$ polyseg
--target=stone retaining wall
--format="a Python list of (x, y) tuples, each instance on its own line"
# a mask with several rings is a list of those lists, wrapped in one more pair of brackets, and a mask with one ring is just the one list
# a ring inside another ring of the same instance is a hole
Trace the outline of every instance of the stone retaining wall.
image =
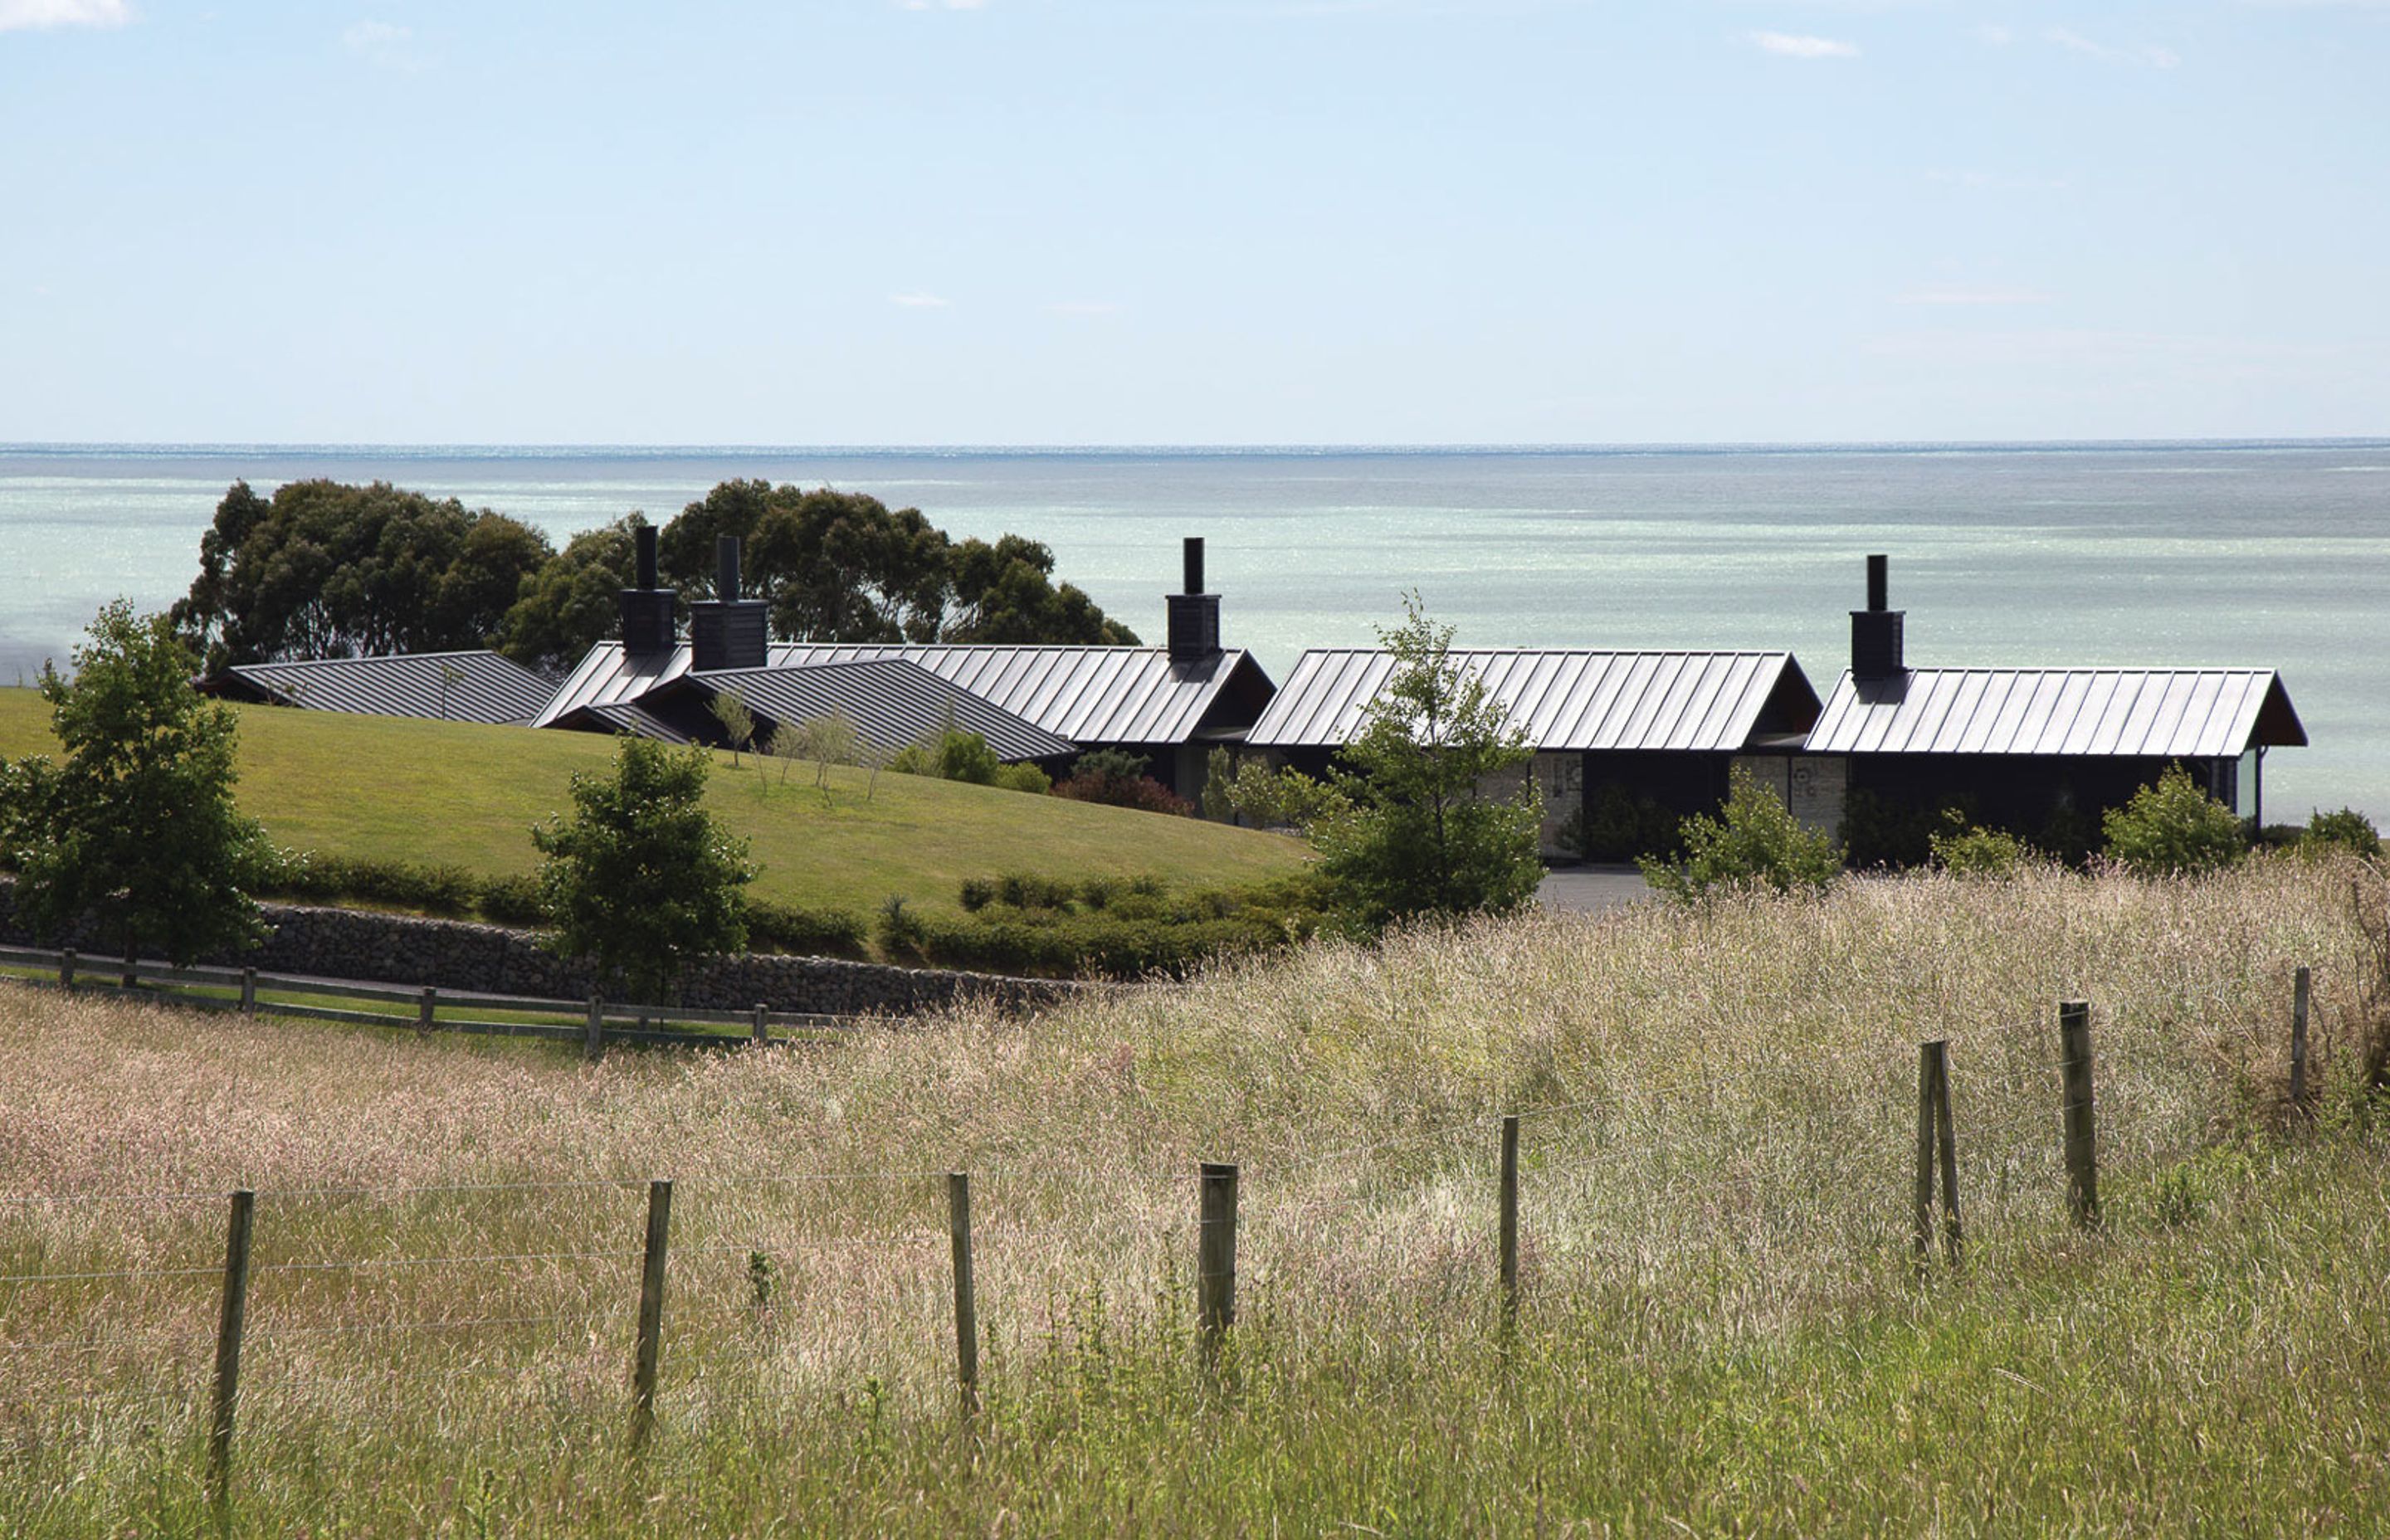
[[(263, 971), (397, 984), (579, 1000), (593, 993), (590, 968), (546, 953), (528, 931), (482, 923), (272, 903), (261, 905), (273, 933), (258, 950), (202, 958), (212, 966), (253, 966)], [(902, 968), (819, 957), (751, 955), (720, 960), (690, 973), (676, 1003), (698, 1008), (743, 1009), (762, 1002), (777, 1010), (844, 1015), (917, 1012), (967, 998), (988, 999), (1008, 1009), (1032, 1008), (1071, 997), (1088, 987), (1079, 982)], [(0, 877), (0, 944), (43, 945), (14, 921), (13, 879)], [(64, 939), (103, 959), (109, 950), (88, 931)]]

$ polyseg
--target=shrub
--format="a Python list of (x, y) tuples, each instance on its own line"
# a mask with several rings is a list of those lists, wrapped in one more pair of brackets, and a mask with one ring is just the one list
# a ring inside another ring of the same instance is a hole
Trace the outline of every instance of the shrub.
[(621, 981), (639, 998), (657, 998), (687, 964), (708, 956), (740, 951), (748, 942), (741, 889), (754, 877), (743, 843), (722, 831), (701, 802), (711, 760), (701, 749), (674, 750), (642, 738), (623, 738), (611, 774), (575, 773), (570, 784), (572, 814), (553, 818), (531, 831), (543, 856), (542, 892), (558, 929), (553, 943), (564, 956), (594, 957), (601, 977)]
[(437, 915), (458, 916), (486, 909), (485, 898), (492, 884), (456, 866), (426, 866), (397, 860), (363, 860), (276, 849), (262, 860), (256, 880), (257, 891), (268, 896), (303, 903), (336, 904), (346, 900)]
[(1954, 816), (1962, 828), (1977, 823), (1974, 798), (1963, 795), (1946, 798), (1928, 806), (1857, 787), (1845, 793), (1844, 816), (1837, 833), (1845, 847), (1847, 864), (1857, 870), (1881, 866), (1900, 868), (1925, 865), (1934, 858), (1933, 838), (1947, 829)]
[(2379, 858), (2384, 851), (2377, 827), (2365, 815), (2345, 807), (2331, 814), (2317, 810), (2297, 840), (2301, 850), (2321, 850), (2335, 847), (2344, 848), (2368, 858)]
[(1593, 797), (1589, 815), (1583, 812), (1574, 815), (1561, 829), (1561, 843), (1592, 861), (1632, 861), (1647, 856), (1668, 857), (1677, 852), (1680, 836), (1680, 817), (1647, 794), (1632, 792), (1616, 783), (1608, 783)]
[(1945, 815), (1946, 830), (1933, 835), (1930, 842), (1934, 864), (1956, 876), (2005, 879), (2015, 875), (2032, 853), (2028, 846), (2009, 832), (1969, 824), (1963, 815), (1954, 810)]
[(894, 772), (981, 785), (994, 785), (1003, 765), (982, 735), (957, 727), (950, 718), (941, 731), (896, 751), (886, 767)]
[(845, 910), (819, 910), (752, 899), (747, 904), (750, 951), (860, 958), (867, 953), (867, 927), (861, 917)]
[(2194, 875), (2229, 866), (2245, 855), (2249, 842), (2241, 819), (2209, 794), (2178, 764), (2166, 768), (2154, 787), (2142, 787), (2125, 807), (2109, 811), (2102, 820), (2110, 858), (2139, 876)]
[(1842, 851), (1825, 835), (1804, 828), (1781, 800), (1740, 766), (1730, 772), (1729, 795), (1719, 818), (1697, 814), (1682, 821), (1681, 831), (1685, 854), (1681, 865), (1645, 858), (1638, 863), (1652, 888), (1683, 903), (1693, 903), (1715, 890), (1743, 890), (1764, 887), (1782, 893), (1800, 889), (1824, 890), (1837, 878), (1843, 866)]
[[(1291, 768), (1273, 768), (1258, 757), (1244, 759), (1218, 787), (1220, 804), (1230, 814), (1258, 828), (1304, 830), (1350, 801), (1327, 783)], [(1208, 813), (1214, 787), (1207, 782), (1205, 792)], [(1215, 760), (1227, 751), (1214, 750)]]
[(917, 955), (924, 928), (922, 918), (912, 910), (904, 895), (891, 893), (882, 902), (875, 930), (876, 937), (883, 956), (893, 961), (906, 955)]
[(997, 768), (992, 784), (1001, 789), (1038, 795), (1049, 793), (1053, 784), (1050, 775), (1035, 764), (1021, 763), (1001, 765)]
[(496, 923), (523, 926), (544, 925), (548, 918), (545, 900), (538, 879), (526, 873), (486, 879), (480, 886), (475, 905), (483, 918)]
[(1508, 775), (1527, 769), (1533, 751), (1481, 679), (1451, 657), (1452, 627), (1430, 622), (1416, 593), (1405, 597), (1406, 623), (1380, 634), (1393, 665), (1384, 686), (1363, 710), (1361, 729), (1346, 743), (1334, 784), (1348, 802), (1306, 828), (1341, 914), (1355, 927), (1373, 930), (1409, 917), (1509, 913), (1532, 902), (1544, 873), (1539, 856), (1540, 794), (1530, 774), (1515, 795), (1502, 796), (1495, 789)]
[(889, 959), (1004, 972), (1067, 976), (1091, 973), (1128, 979), (1157, 970), (1178, 973), (1214, 957), (1278, 945), (1311, 935), (1320, 923), (1321, 892), (1317, 880), (1307, 873), (1240, 887), (1176, 892), (1149, 878), (1125, 884), (1106, 877), (1073, 883), (1021, 875), (965, 882), (964, 916), (906, 916), (898, 932), (881, 937)]
[(1122, 778), (1076, 775), (1053, 786), (1051, 794), (1069, 800), (1117, 806), (1176, 816), (1193, 816), (1194, 806), (1155, 781), (1139, 776)]
[(1004, 905), (1016, 908), (1058, 909), (1068, 906), (1073, 896), (1073, 886), (1070, 881), (1045, 878), (1033, 874), (1003, 874), (996, 881), (997, 897)]

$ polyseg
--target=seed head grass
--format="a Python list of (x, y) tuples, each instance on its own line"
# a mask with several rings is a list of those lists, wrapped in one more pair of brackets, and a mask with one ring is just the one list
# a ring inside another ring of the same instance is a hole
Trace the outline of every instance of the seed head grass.
[[(2032, 870), (2004, 882), (1919, 877), (1845, 882), (1827, 894), (1420, 928), (1371, 946), (1329, 942), (1019, 1019), (972, 1007), (820, 1046), (574, 1058), (546, 1046), (236, 1019), (0, 989), (0, 1501), (27, 1534), (197, 1530), (227, 1190), (259, 1193), (231, 1517), (250, 1533), (1384, 1532), (2358, 1532), (2385, 1516), (2390, 1225), (2363, 1078), (2382, 1038), (2385, 963), (2365, 923), (2390, 897), (2371, 866), (2282, 858), (2184, 882)], [(1966, 1257), (1920, 1277), (1910, 1248), (1918, 1050), (1949, 1041)], [(1239, 1321), (1217, 1375), (1198, 1370), (1192, 1333), (1197, 1161), (1240, 1163)], [(2055, 1012), (2062, 998), (2092, 1002), (2104, 1228), (2069, 1225), (2061, 1154)], [(675, 1182), (659, 1425), (643, 1460), (623, 1447), (648, 1180)], [(966, 1425), (955, 1388), (944, 1171), (972, 1172), (983, 1409)], [(1522, 1315), (1505, 1331), (1493, 1290), (1498, 1119), (1522, 1113)], [(2285, 1106), (2293, 970), (2313, 969), (2314, 1115)]]

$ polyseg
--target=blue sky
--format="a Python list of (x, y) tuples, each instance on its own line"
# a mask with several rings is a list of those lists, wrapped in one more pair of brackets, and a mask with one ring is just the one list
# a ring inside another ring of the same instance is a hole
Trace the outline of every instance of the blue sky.
[(0, 0), (0, 440), (895, 444), (1677, 442), (2390, 434), (2390, 2), (2017, 5), (1506, 0), (814, 0), (780, 6)]

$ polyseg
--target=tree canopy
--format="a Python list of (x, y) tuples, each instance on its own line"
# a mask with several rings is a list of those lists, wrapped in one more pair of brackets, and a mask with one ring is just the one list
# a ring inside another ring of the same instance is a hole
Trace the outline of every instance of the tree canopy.
[(170, 612), (175, 628), (212, 671), (231, 663), (474, 648), (496, 640), (525, 578), (539, 571), (554, 553), (539, 531), (504, 515), (378, 482), (364, 486), (315, 480), (286, 483), (267, 501), (240, 481), (229, 489), (201, 545), (199, 576)]
[(755, 875), (743, 842), (724, 832), (701, 804), (710, 760), (700, 748), (669, 748), (646, 738), (623, 738), (610, 776), (576, 773), (570, 783), (573, 810), (533, 829), (532, 838), (546, 860), (541, 879), (544, 904), (558, 924), (557, 944), (567, 956), (591, 956), (603, 975), (629, 987), (639, 1000), (655, 1000), (675, 984), (686, 966), (705, 956), (741, 950), (748, 940), (742, 889)]
[[(285, 484), (267, 500), (240, 481), (229, 488), (201, 545), (199, 574), (172, 612), (177, 629), (212, 672), (232, 663), (494, 647), (524, 665), (558, 673), (617, 630), (617, 592), (634, 583), (634, 531), (648, 520), (636, 511), (554, 548), (537, 530), (504, 515), (378, 482), (366, 487), (316, 480)], [(913, 507), (893, 509), (866, 494), (731, 479), (686, 507), (659, 531), (659, 576), (687, 602), (713, 598), (715, 539), (726, 534), (741, 538), (744, 596), (767, 603), (771, 634), (782, 641), (1135, 644), (1135, 633), (1107, 617), (1081, 588), (1054, 581), (1055, 556), (1046, 545), (1016, 535), (954, 540)]]
[(122, 599), (103, 609), (89, 628), (90, 642), (75, 650), (71, 680), (46, 667), (40, 685), (66, 757), (61, 765), (41, 757), (0, 764), (0, 833), (19, 873), (17, 909), (35, 933), (51, 937), (90, 919), (131, 958), (142, 948), (157, 946), (180, 966), (211, 950), (254, 941), (263, 924), (257, 907), (241, 890), (265, 852), (263, 832), (234, 806), (236, 719), (228, 708), (199, 698), (190, 681), (193, 661), (164, 616), (137, 617)]

